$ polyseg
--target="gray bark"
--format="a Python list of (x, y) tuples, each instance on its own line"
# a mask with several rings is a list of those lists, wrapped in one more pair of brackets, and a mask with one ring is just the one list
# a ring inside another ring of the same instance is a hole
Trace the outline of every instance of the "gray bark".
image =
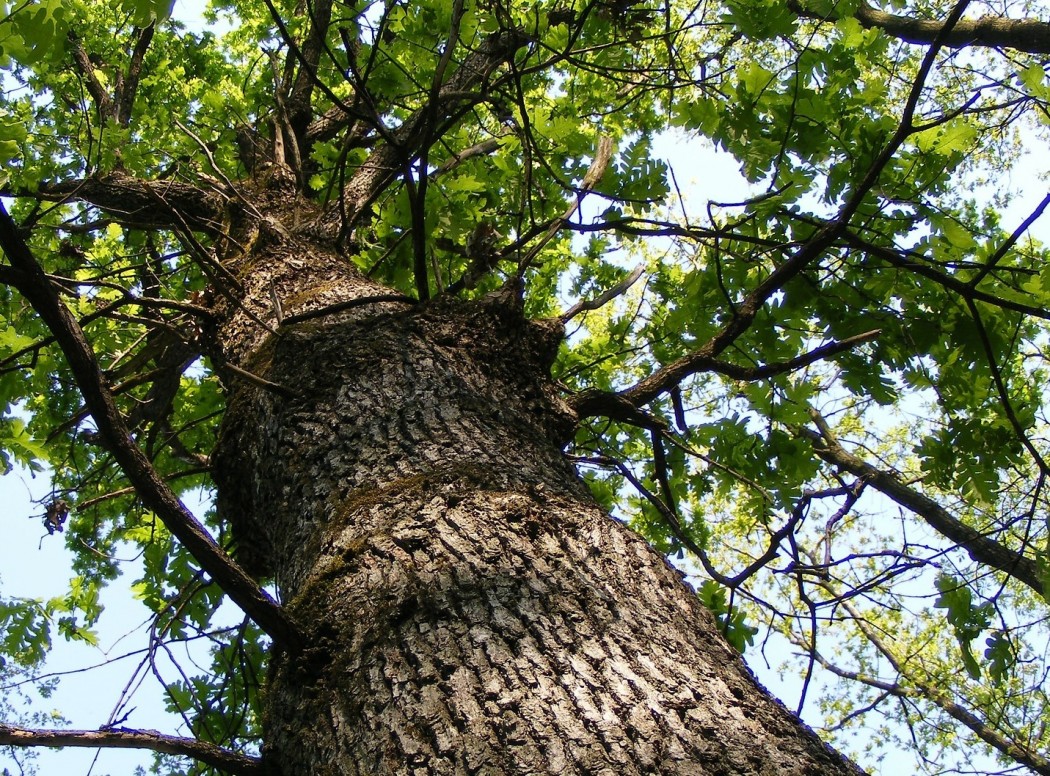
[(858, 774), (859, 769), (832, 751), (757, 684), (678, 573), (625, 526), (601, 511), (561, 452), (575, 421), (548, 377), (562, 332), (558, 324), (526, 321), (512, 294), (470, 302), (441, 298), (421, 306), (395, 301), (370, 302), (291, 325), (279, 321), (343, 301), (392, 294), (360, 276), (334, 253), (272, 237), (229, 264), (245, 284), (244, 307), (230, 307), (217, 333), (229, 363), (279, 388), (229, 372), (229, 407), (215, 463), (220, 511), (233, 522), (243, 563), (277, 580), (284, 603), (306, 632), (304, 652), (273, 654), (266, 696), (263, 757), (267, 772), (277, 774)]

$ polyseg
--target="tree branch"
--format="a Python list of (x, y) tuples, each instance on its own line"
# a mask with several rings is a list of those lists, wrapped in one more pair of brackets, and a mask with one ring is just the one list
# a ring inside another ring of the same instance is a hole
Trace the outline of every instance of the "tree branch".
[(157, 731), (120, 728), (93, 730), (54, 730), (13, 727), (0, 723), (0, 745), (24, 747), (68, 747), (145, 749), (161, 753), (190, 758), (236, 776), (255, 776), (263, 772), (260, 758), (250, 757), (200, 740), (166, 735)]
[(592, 300), (580, 301), (574, 304), (559, 317), (562, 323), (566, 323), (581, 312), (599, 309), (613, 299), (627, 292), (630, 288), (643, 274), (645, 267), (644, 263), (636, 266), (624, 279)]
[(843, 242), (849, 247), (878, 258), (893, 266), (927, 278), (937, 283), (947, 290), (955, 291), (966, 299), (971, 299), (989, 304), (989, 305), (1050, 321), (1050, 311), (1034, 306), (999, 297), (973, 287), (972, 282), (967, 282), (914, 259), (897, 250), (873, 244), (850, 231), (846, 231), (842, 237)]
[[(433, 76), (427, 103), (429, 115), (422, 124), (422, 132), (416, 151), (418, 155), (418, 182), (413, 181), (411, 169), (405, 170), (405, 180), (409, 198), (412, 221), (413, 273), (419, 301), (426, 301), (430, 296), (427, 262), (428, 244), (425, 225), (425, 203), (429, 180), (429, 153), (434, 141), (438, 122), (441, 117), (439, 96), (444, 85), (445, 74), (459, 40), (459, 32), (464, 10), (464, 0), (453, 0), (449, 33)], [(443, 285), (437, 276), (435, 282), (439, 288)]]
[(1010, 398), (1003, 374), (998, 364), (993, 346), (976, 304), (968, 298), (966, 304), (976, 328), (981, 345), (993, 379), (999, 401), (1014, 432), (1020, 443), (1029, 453), (1043, 475), (1050, 474), (1050, 467), (1038, 449), (1029, 438), (1023, 425), (1017, 416)]
[(913, 684), (914, 688), (902, 688), (898, 685), (879, 687), (894, 694), (908, 694), (931, 702), (972, 731), (977, 737), (1003, 754), (1030, 768), (1043, 776), (1050, 776), (1050, 761), (1026, 747), (1020, 746), (955, 701), (951, 695), (935, 683), (923, 679), (905, 670), (904, 664), (879, 633), (848, 600), (842, 600), (842, 604), (863, 634), (902, 677)]
[(534, 244), (519, 262), (518, 271), (518, 277), (522, 277), (525, 271), (541, 250), (568, 221), (576, 213), (586, 196), (603, 177), (611, 160), (614, 148), (613, 140), (610, 136), (604, 135), (599, 138), (598, 144), (594, 157), (577, 191), (576, 197), (563, 214), (552, 221), (538, 242)]
[(894, 473), (880, 470), (844, 449), (838, 441), (821, 415), (815, 410), (811, 410), (811, 416), (818, 431), (806, 428), (795, 429), (797, 434), (809, 440), (820, 458), (861, 478), (900, 505), (922, 518), (936, 531), (968, 552), (974, 560), (1003, 572), (1028, 586), (1042, 596), (1043, 590), (1038, 565), (1032, 560), (1003, 546), (963, 523), (930, 498), (908, 486)]
[[(976, 20), (960, 20), (946, 32), (944, 23), (933, 20), (919, 19), (887, 13), (876, 9), (866, 2), (862, 2), (852, 16), (866, 28), (875, 28), (908, 43), (923, 45), (936, 42), (951, 49), (972, 46), (1007, 48), (1034, 54), (1050, 54), (1050, 24), (1036, 19), (1010, 19), (993, 16), (985, 16)], [(810, 10), (799, 0), (788, 0), (788, 7), (792, 12), (804, 18), (832, 21), (838, 21), (843, 17), (835, 13), (827, 14)]]
[[(734, 310), (733, 318), (688, 358), (703, 363), (710, 363), (750, 328), (759, 311), (769, 298), (799, 274), (813, 261), (823, 254), (848, 229), (849, 223), (868, 194), (878, 181), (882, 171), (908, 137), (916, 131), (914, 120), (924, 85), (933, 67), (940, 45), (940, 38), (949, 33), (964, 11), (970, 0), (958, 0), (944, 24), (941, 33), (924, 57), (912, 86), (896, 130), (853, 190), (835, 217), (820, 227), (814, 235), (752, 290)], [(634, 386), (620, 392), (620, 396), (636, 406), (644, 405), (675, 385), (690, 372), (676, 372), (683, 368), (679, 361), (657, 371)]]
[(833, 341), (787, 361), (752, 367), (748, 367), (719, 360), (708, 355), (706, 347), (693, 352), (660, 369), (634, 386), (616, 394), (599, 391), (584, 391), (571, 399), (570, 403), (580, 418), (604, 414), (603, 410), (608, 406), (607, 396), (616, 396), (636, 407), (646, 404), (660, 394), (677, 386), (688, 376), (703, 372), (712, 372), (743, 381), (756, 381), (791, 372), (849, 350), (878, 337), (882, 330), (873, 330), (838, 341)]
[(501, 147), (503, 141), (498, 137), (493, 137), (480, 142), (460, 151), (453, 151), (451, 156), (443, 162), (430, 173), (430, 178), (437, 178), (449, 172), (462, 163), (474, 157), (491, 154)]
[(116, 109), (112, 98), (95, 74), (95, 68), (88, 54), (83, 47), (79, 37), (71, 31), (68, 36), (71, 46), (71, 51), (74, 63), (77, 69), (84, 80), (88, 91), (94, 101), (100, 117), (100, 125), (108, 119), (116, 117)]
[[(20, 195), (48, 201), (84, 201), (108, 213), (117, 221), (132, 228), (152, 229), (159, 228), (164, 229), (182, 225), (176, 213), (192, 228), (214, 235), (222, 233), (222, 214), (226, 200), (219, 192), (174, 180), (144, 181), (120, 172), (111, 172), (102, 176), (42, 185), (34, 192), (19, 192)], [(169, 209), (157, 208), (157, 195), (163, 198)]]
[[(311, 99), (314, 85), (317, 80), (318, 67), (331, 21), (332, 13), (332, 0), (307, 0), (311, 24), (308, 34), (301, 47), (300, 68), (287, 96), (288, 118), (296, 135), (297, 141), (302, 142), (305, 137), (305, 131), (311, 119)], [(304, 149), (304, 156), (308, 149)]]
[(144, 58), (153, 37), (156, 27), (155, 20), (145, 27), (134, 31), (137, 36), (122, 87), (117, 95), (116, 116), (117, 122), (124, 127), (129, 125), (141, 74)]
[(77, 321), (59, 298), (56, 290), (36, 260), (11, 217), (0, 202), (0, 245), (11, 264), (24, 277), (12, 279), (14, 285), (27, 300), (54, 335), (70, 366), (72, 373), (104, 441), (146, 507), (154, 511), (168, 529), (187, 549), (202, 567), (226, 592), (276, 643), (295, 650), (301, 645), (299, 631), (281, 607), (225, 553), (159, 475), (143, 452), (133, 440), (126, 422), (119, 411), (90, 345)]

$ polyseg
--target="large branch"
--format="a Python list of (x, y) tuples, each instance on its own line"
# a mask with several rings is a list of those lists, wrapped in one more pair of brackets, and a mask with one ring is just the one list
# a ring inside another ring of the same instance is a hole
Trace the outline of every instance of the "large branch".
[(41, 185), (37, 191), (24, 195), (50, 201), (83, 201), (100, 208), (121, 223), (131, 227), (145, 229), (172, 228), (185, 225), (214, 235), (221, 233), (225, 199), (218, 191), (175, 180), (145, 181), (120, 172), (111, 172), (101, 176)]
[(1035, 561), (1009, 549), (963, 523), (933, 500), (905, 484), (895, 473), (882, 471), (844, 449), (834, 436), (821, 416), (814, 411), (811, 414), (819, 432), (806, 428), (797, 429), (797, 433), (811, 442), (817, 455), (824, 460), (861, 478), (897, 503), (919, 516), (936, 531), (968, 552), (974, 560), (1003, 572), (1027, 585), (1042, 596), (1044, 590), (1038, 567)]
[(127, 71), (117, 97), (117, 105), (116, 118), (118, 123), (123, 126), (129, 125), (141, 76), (143, 64), (146, 52), (153, 38), (156, 28), (155, 20), (142, 29), (136, 28), (134, 33), (136, 40), (128, 65)]
[(325, 48), (325, 43), (332, 16), (332, 0), (308, 0), (307, 5), (311, 22), (308, 34), (301, 47), (302, 60), (294, 83), (291, 87), (286, 101), (289, 112), (289, 118), (299, 139), (303, 139), (304, 131), (311, 118), (311, 98), (318, 71), (321, 55)]
[(327, 141), (337, 136), (340, 131), (354, 122), (358, 122), (350, 136), (343, 143), (349, 147), (360, 147), (368, 143), (368, 134), (371, 130), (370, 118), (363, 113), (348, 113), (343, 106), (330, 106), (330, 108), (310, 122), (305, 129), (303, 137), (303, 145), (308, 147), (315, 143)]
[(221, 549), (204, 527), (180, 501), (135, 442), (107, 384), (91, 346), (77, 321), (60, 299), (54, 286), (36, 260), (11, 217), (0, 202), (0, 244), (15, 272), (8, 273), (10, 282), (24, 296), (51, 331), (65, 356), (78, 387), (105, 443), (146, 507), (154, 512), (201, 566), (244, 611), (277, 643), (296, 650), (301, 644), (298, 630), (279, 605)]
[(257, 758), (247, 756), (200, 740), (166, 735), (157, 731), (119, 728), (95, 730), (56, 730), (21, 728), (0, 724), (0, 745), (26, 747), (70, 747), (147, 749), (156, 752), (190, 758), (236, 776), (255, 776), (262, 773), (261, 761)]
[[(1050, 24), (1036, 19), (1010, 19), (993, 16), (985, 16), (976, 20), (960, 20), (947, 33), (943, 22), (892, 14), (881, 11), (862, 1), (852, 16), (866, 28), (876, 28), (905, 42), (923, 45), (939, 41), (941, 45), (953, 48), (972, 46), (1007, 48), (1034, 54), (1050, 54)], [(843, 17), (835, 13), (822, 13), (809, 9), (801, 0), (788, 0), (788, 8), (803, 18), (836, 21)]]
[(85, 85), (95, 104), (99, 114), (101, 125), (108, 119), (116, 118), (116, 111), (113, 99), (95, 73), (95, 67), (79, 38), (74, 32), (70, 32), (68, 38), (74, 64), (82, 77)]

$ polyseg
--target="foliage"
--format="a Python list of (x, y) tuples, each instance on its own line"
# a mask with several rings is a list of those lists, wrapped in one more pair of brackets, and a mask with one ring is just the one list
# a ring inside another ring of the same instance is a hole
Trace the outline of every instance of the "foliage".
[[(522, 273), (530, 315), (549, 318), (621, 284), (616, 300), (574, 316), (553, 372), (582, 420), (569, 450), (599, 500), (694, 574), (698, 593), (732, 644), (752, 657), (774, 632), (798, 648), (804, 708), (813, 675), (823, 676), (812, 721), (833, 731), (886, 724), (884, 744), (856, 754), (872, 763), (902, 740), (928, 772), (961, 769), (982, 753), (1038, 770), (1050, 745), (1045, 688), (1050, 537), (1046, 484), (1050, 254), (1030, 230), (1048, 203), (1010, 180), (1041, 161), (1023, 153), (1048, 139), (1047, 29), (991, 46), (975, 33), (959, 46), (947, 40), (956, 8), (937, 2), (886, 6), (900, 19), (940, 21), (944, 36), (921, 43), (869, 20), (867, 3), (740, 1), (703, 5), (676, 2), (308, 3), (312, 16), (286, 0), (214, 0), (207, 30), (189, 29), (156, 0), (26, 0), (0, 9), (0, 185), (33, 250), (91, 342), (107, 386), (155, 471), (186, 499), (209, 485), (208, 462), (224, 407), (213, 355), (200, 347), (216, 275), (204, 258), (229, 236), (202, 222), (160, 223), (120, 209), (91, 181), (138, 181), (233, 195), (288, 167), (302, 213), (348, 213), (347, 184), (371, 155), (405, 133), (403, 164), (340, 229), (339, 241), (362, 271), (408, 295), (484, 294)], [(188, 735), (250, 753), (258, 743), (258, 692), (267, 643), (257, 625), (219, 614), (224, 592), (143, 500), (105, 445), (50, 329), (25, 299), (9, 256), (0, 278), (0, 459), (52, 472), (52, 491), (41, 506), (70, 547), (74, 573), (66, 596), (0, 601), (0, 651), (9, 666), (37, 667), (60, 638), (92, 644), (102, 589), (122, 573), (118, 557), (137, 556), (131, 592), (153, 617), (153, 643), (203, 642), (207, 665), (166, 680), (167, 703)], [(483, 80), (446, 104), (439, 87), (507, 30), (522, 40)], [(703, 168), (728, 155), (741, 174), (731, 197)], [(259, 149), (283, 133), (298, 139), (284, 159)], [(320, 46), (307, 45), (324, 8), (333, 13)], [(228, 528), (209, 513), (204, 523), (224, 546)], [(634, 411), (612, 411), (598, 399), (614, 392)], [(602, 137), (617, 150), (602, 176), (599, 162)], [(645, 282), (626, 288), (629, 269), (640, 262)], [(999, 11), (974, 2), (970, 18)]]

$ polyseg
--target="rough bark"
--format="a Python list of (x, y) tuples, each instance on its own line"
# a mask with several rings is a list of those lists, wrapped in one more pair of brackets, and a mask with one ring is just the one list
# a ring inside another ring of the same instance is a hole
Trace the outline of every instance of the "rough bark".
[(218, 333), (227, 362), (283, 388), (279, 391), (229, 375), (229, 407), (215, 462), (219, 508), (233, 523), (244, 563), (275, 578), (285, 604), (305, 630), (305, 651), (274, 653), (266, 695), (264, 765), (273, 774), (511, 773), (516, 774), (855, 774), (861, 771), (827, 747), (756, 683), (678, 574), (631, 531), (600, 510), (561, 453), (575, 419), (556, 395), (547, 373), (563, 331), (558, 323), (526, 321), (513, 293), (470, 302), (441, 298), (422, 305), (378, 300), (292, 324), (278, 322), (349, 299), (390, 298), (391, 292), (363, 279), (334, 253), (270, 236), (231, 264), (245, 285), (245, 307), (230, 307)]

